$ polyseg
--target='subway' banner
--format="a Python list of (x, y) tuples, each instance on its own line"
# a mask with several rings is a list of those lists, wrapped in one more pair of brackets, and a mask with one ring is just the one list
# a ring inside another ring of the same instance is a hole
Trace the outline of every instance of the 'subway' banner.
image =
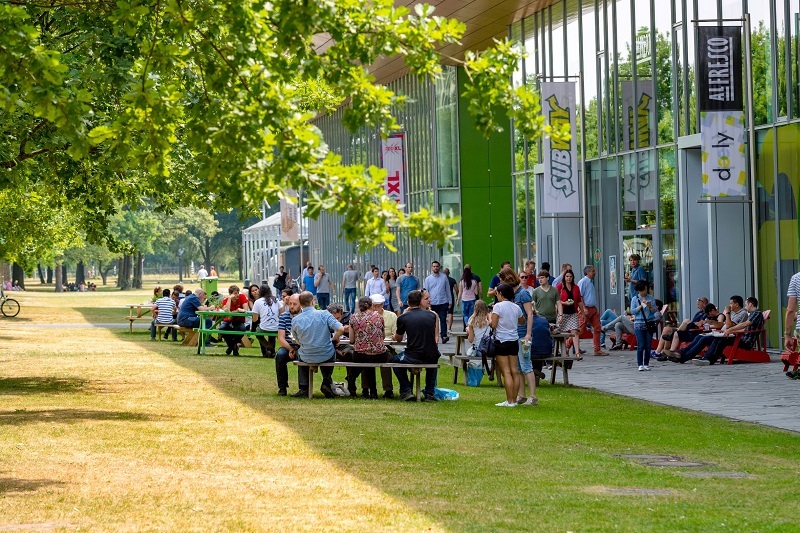
[(543, 210), (547, 213), (576, 213), (580, 212), (577, 151), (576, 146), (576, 122), (575, 118), (576, 90), (574, 82), (545, 82), (541, 84), (542, 110), (546, 123), (559, 130), (565, 125), (569, 126), (571, 137), (568, 141), (545, 138), (543, 142), (544, 179), (543, 194)]
[(652, 80), (638, 79), (635, 92), (633, 80), (621, 82), (624, 121), (623, 138), (625, 150), (634, 150), (638, 148), (638, 152), (624, 156), (625, 172), (624, 205), (625, 211), (636, 211), (638, 202), (640, 210), (657, 210), (657, 159), (654, 150), (644, 151), (648, 148), (654, 148), (657, 143), (657, 121), (655, 93), (655, 86)]

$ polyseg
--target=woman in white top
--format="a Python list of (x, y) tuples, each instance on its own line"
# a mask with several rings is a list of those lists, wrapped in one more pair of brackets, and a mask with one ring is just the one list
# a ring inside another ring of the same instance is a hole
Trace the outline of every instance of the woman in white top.
[(488, 307), (483, 300), (476, 300), (473, 312), (467, 324), (467, 340), (471, 349), (466, 354), (470, 356), (477, 354), (477, 347), (486, 332), (489, 328), (489, 312)]
[(265, 284), (260, 286), (259, 293), (259, 297), (253, 306), (252, 322), (257, 326), (255, 331), (260, 332), (270, 332), (275, 333), (275, 336), (257, 336), (263, 357), (273, 358), (275, 351), (275, 342), (277, 337), (278, 323), (280, 314), (281, 302), (272, 295), (272, 291), (268, 285)]
[(491, 327), (495, 329), (495, 337), (497, 342), (496, 359), (499, 369), (502, 374), (507, 398), (505, 401), (495, 405), (503, 407), (517, 407), (516, 399), (520, 383), (520, 375), (517, 369), (517, 361), (519, 350), (519, 338), (517, 325), (524, 323), (525, 319), (519, 306), (514, 302), (515, 297), (513, 288), (506, 283), (502, 283), (495, 288), (495, 294), (498, 298), (498, 302), (493, 307), (490, 319)]

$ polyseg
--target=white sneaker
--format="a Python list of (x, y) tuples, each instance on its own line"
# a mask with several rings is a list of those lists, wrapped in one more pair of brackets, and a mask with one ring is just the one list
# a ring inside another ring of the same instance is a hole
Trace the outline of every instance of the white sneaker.
[(535, 406), (539, 405), (538, 404), (538, 399), (534, 397), (529, 397), (524, 403), (524, 405)]
[(638, 371), (644, 371), (645, 369), (646, 368), (642, 365), (639, 365), (638, 367)]
[(508, 401), (503, 401), (503, 402), (495, 404), (496, 406), (503, 407), (516, 407), (518, 404), (516, 402), (512, 403), (506, 402)]
[(644, 365), (643, 367), (644, 371), (649, 371), (651, 370), (649, 366), (648, 365)]

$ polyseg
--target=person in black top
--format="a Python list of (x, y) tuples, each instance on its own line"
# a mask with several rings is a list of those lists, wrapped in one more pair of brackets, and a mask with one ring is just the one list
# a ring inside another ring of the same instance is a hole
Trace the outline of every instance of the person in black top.
[(288, 273), (285, 271), (284, 266), (280, 266), (279, 271), (275, 276), (274, 280), (273, 285), (276, 289), (276, 293), (281, 293), (287, 286)]
[(447, 322), (448, 330), (452, 330), (454, 310), (454, 306), (456, 299), (457, 293), (458, 292), (454, 290), (458, 282), (452, 277), (451, 277), (449, 268), (444, 268), (443, 272), (448, 279), (449, 288), (451, 295), (451, 300), (450, 305), (447, 312)]
[[(405, 351), (395, 356), (392, 362), (403, 364), (437, 364), (440, 355), (436, 341), (436, 325), (438, 318), (435, 314), (421, 308), (422, 291), (414, 290), (409, 293), (408, 298), (409, 307), (397, 320), (397, 330), (393, 337), (395, 341), (402, 341), (405, 335), (407, 339)], [(399, 382), (401, 400), (411, 401), (415, 398), (412, 390), (412, 386), (407, 370), (402, 368), (395, 368), (394, 372)], [(426, 401), (436, 401), (434, 394), (437, 379), (438, 369), (426, 369), (424, 396)]]

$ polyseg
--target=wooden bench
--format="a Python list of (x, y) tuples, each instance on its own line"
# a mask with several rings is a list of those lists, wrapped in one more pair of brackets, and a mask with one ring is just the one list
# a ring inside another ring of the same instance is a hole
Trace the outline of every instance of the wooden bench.
[(215, 335), (236, 335), (244, 337), (248, 335), (258, 337), (274, 337), (277, 339), (278, 333), (276, 332), (257, 331), (259, 332), (246, 331), (226, 330), (212, 329), (198, 328), (194, 330), (198, 335), (197, 346), (197, 355), (205, 355), (205, 345), (208, 337)]
[(313, 398), (313, 375), (317, 372), (319, 367), (374, 368), (400, 368), (410, 370), (415, 379), (412, 383), (417, 401), (421, 401), (420, 373), (422, 369), (439, 369), (439, 363), (424, 364), (420, 363), (409, 364), (393, 363), (358, 363), (341, 361), (324, 363), (310, 363), (299, 361), (293, 361), (294, 365), (300, 367), (309, 367), (309, 372), (308, 395), (309, 399)]
[[(140, 320), (146, 320), (150, 321), (154, 318), (151, 316), (144, 316), (151, 312), (152, 308), (152, 304), (130, 304), (126, 306), (129, 308), (129, 313), (128, 317), (126, 317), (129, 322), (129, 330), (132, 334), (132, 327), (134, 322)], [(136, 316), (134, 316), (134, 310), (136, 310)]]
[[(562, 376), (564, 385), (569, 385), (568, 372), (572, 365), (572, 362), (582, 360), (574, 357), (554, 356), (553, 357), (532, 359), (532, 361), (540, 361), (544, 363), (550, 363), (552, 366), (550, 380), (551, 385), (555, 383), (556, 371), (557, 367), (562, 367)], [(453, 364), (454, 372), (453, 383), (456, 384), (458, 379), (458, 371), (460, 366), (464, 374), (465, 386), (467, 383), (467, 366), (469, 362), (481, 362), (483, 358), (472, 356), (455, 356), (454, 358), (459, 365)], [(495, 369), (498, 385), (503, 387), (502, 378), (499, 369)], [(536, 378), (536, 385), (540, 384), (538, 375)], [(569, 361), (569, 364), (562, 364)]]
[[(193, 332), (190, 328), (183, 328), (175, 324), (160, 324), (156, 321), (156, 337), (158, 341), (162, 341), (162, 331), (163, 329), (166, 336), (168, 334), (170, 329), (175, 329), (180, 336), (183, 342), (186, 338), (186, 331)], [(184, 342), (181, 344), (187, 344)]]

